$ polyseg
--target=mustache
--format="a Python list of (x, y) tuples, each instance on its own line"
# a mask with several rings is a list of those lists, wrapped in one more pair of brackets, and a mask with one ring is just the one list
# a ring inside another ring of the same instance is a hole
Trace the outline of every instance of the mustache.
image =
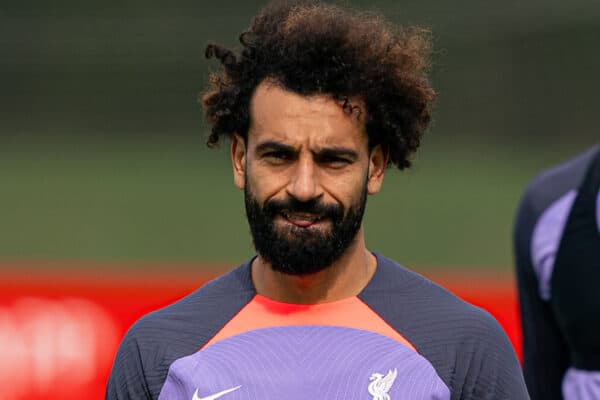
[(318, 215), (335, 220), (342, 220), (344, 212), (343, 206), (336, 204), (327, 204), (319, 199), (313, 199), (306, 201), (301, 201), (293, 197), (289, 197), (283, 200), (275, 199), (269, 200), (263, 207), (263, 212), (268, 216), (273, 217), (282, 212), (295, 213), (308, 213)]

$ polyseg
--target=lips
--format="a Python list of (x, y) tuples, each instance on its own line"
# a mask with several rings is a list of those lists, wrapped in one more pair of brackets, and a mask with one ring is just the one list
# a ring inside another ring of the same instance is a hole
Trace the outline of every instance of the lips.
[(319, 222), (323, 219), (323, 215), (318, 215), (307, 213), (299, 213), (285, 212), (281, 212), (281, 215), (289, 222), (299, 227), (306, 228), (311, 226)]

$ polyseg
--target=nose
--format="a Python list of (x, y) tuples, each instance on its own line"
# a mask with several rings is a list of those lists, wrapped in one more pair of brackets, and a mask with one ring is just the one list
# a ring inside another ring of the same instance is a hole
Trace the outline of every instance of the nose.
[(288, 194), (300, 201), (309, 201), (321, 195), (318, 182), (317, 169), (315, 168), (314, 161), (309, 157), (305, 157), (300, 159), (299, 159), (294, 169), (293, 169), (291, 178), (287, 190)]

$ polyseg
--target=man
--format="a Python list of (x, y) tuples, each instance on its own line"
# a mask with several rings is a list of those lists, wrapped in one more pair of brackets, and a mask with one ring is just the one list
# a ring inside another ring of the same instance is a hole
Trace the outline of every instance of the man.
[(570, 160), (543, 172), (534, 179), (523, 196), (517, 216), (514, 232), (517, 274), (523, 332), (524, 368), (526, 382), (532, 398), (548, 400), (558, 399), (573, 400), (600, 399), (600, 296), (598, 291), (600, 280), (600, 146), (597, 145)]
[(223, 136), (230, 138), (234, 184), (244, 191), (246, 210), (257, 256), (173, 305), (144, 317), (129, 331), (119, 350), (107, 389), (107, 399), (333, 399), (526, 399), (527, 395), (518, 362), (502, 330), (488, 314), (465, 303), (434, 284), (365, 247), (362, 220), (367, 196), (379, 192), (387, 165), (407, 168), (429, 120), (434, 93), (426, 77), (428, 39), (425, 32), (414, 29), (397, 32), (380, 18), (314, 2), (274, 3), (261, 12), (240, 39), (243, 47), (239, 56), (219, 46), (209, 45), (206, 56), (220, 59), (224, 71), (214, 75), (202, 101), (212, 128), (208, 145), (216, 145)]

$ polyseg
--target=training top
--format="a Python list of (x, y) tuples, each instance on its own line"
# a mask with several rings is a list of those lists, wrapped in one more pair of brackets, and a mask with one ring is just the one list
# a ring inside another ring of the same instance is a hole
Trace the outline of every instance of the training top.
[(600, 146), (596, 146), (568, 161), (543, 172), (532, 181), (523, 196), (515, 221), (514, 244), (523, 333), (523, 352), (525, 378), (532, 399), (600, 400)]
[(215, 400), (335, 399), (344, 400), (369, 400), (528, 399), (523, 377), (513, 349), (499, 325), (488, 313), (461, 300), (436, 284), (376, 253), (377, 267), (373, 277), (359, 295), (333, 302), (311, 305), (301, 305), (278, 302), (257, 294), (251, 281), (251, 260), (173, 304), (143, 317), (130, 328), (118, 350), (107, 388), (106, 399)]

